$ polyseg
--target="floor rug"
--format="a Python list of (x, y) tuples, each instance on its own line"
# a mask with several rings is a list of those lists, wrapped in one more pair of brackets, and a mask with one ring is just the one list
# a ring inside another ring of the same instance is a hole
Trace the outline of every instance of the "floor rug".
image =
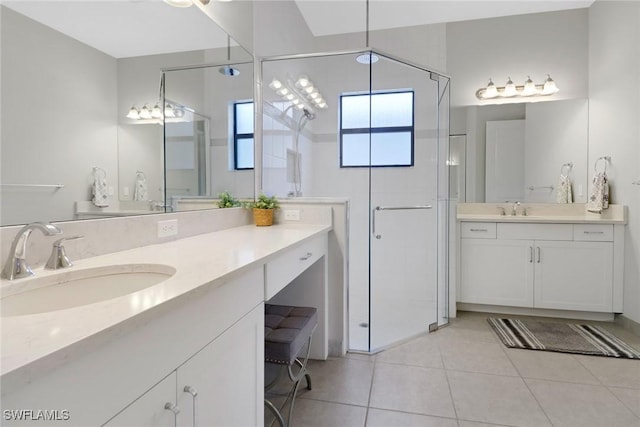
[(590, 355), (594, 355), (633, 359), (640, 359), (640, 352), (606, 330), (598, 326), (584, 324), (560, 323), (532, 320), (521, 320), (505, 318), (488, 318), (487, 321), (507, 347), (515, 348), (561, 352)]

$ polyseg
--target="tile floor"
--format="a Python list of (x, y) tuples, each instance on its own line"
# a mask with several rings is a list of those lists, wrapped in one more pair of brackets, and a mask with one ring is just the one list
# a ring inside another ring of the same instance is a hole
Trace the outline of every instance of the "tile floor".
[[(313, 381), (313, 391), (301, 387), (295, 406), (292, 427), (415, 427), (552, 426), (599, 427), (640, 427), (640, 360), (621, 360), (612, 358), (504, 348), (485, 320), (488, 314), (463, 312), (449, 326), (429, 335), (422, 336), (372, 356), (355, 354), (323, 361), (311, 361), (309, 367)], [(634, 347), (640, 349), (640, 337), (605, 322), (605, 327)]]

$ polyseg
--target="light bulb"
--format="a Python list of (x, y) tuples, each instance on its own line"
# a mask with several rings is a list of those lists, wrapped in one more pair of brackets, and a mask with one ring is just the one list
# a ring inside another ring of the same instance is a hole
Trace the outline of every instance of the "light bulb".
[(291, 93), (287, 94), (287, 96), (286, 94), (285, 99), (290, 100), (292, 100), (296, 97)]
[(319, 97), (320, 96), (318, 92), (316, 91), (314, 92), (313, 92), (308, 95), (311, 99), (315, 99)]
[(537, 89), (534, 83), (531, 79), (529, 75), (528, 78), (525, 83), (524, 86), (522, 94), (524, 96), (529, 96), (534, 95), (537, 93)]
[(310, 85), (306, 87), (305, 86), (304, 91), (308, 94), (310, 94), (315, 91), (315, 89), (313, 85)]
[(308, 77), (304, 75), (301, 75), (298, 79), (296, 83), (297, 86), (303, 88), (309, 85), (310, 83)]
[(276, 93), (281, 96), (284, 96), (288, 94), (289, 92), (289, 90), (287, 88), (283, 87), (281, 89), (277, 90), (277, 92)]
[(295, 98), (290, 101), (295, 105), (301, 104), (300, 103), (301, 101), (297, 98)]
[(498, 96), (498, 92), (494, 83), (490, 78), (489, 82), (482, 96), (484, 98), (494, 98)]
[(136, 106), (134, 104), (130, 109), (126, 116), (127, 118), (131, 119), (136, 120), (140, 119), (140, 113)]
[(140, 118), (143, 119), (151, 119), (152, 117), (151, 112), (147, 104), (145, 104), (140, 111)]
[(274, 78), (270, 84), (269, 85), (270, 88), (274, 90), (277, 90), (281, 88), (282, 87), (282, 83), (278, 80)]
[(326, 102), (322, 101), (324, 102), (322, 102), (317, 105), (319, 108), (323, 109), (327, 108), (327, 106)]
[(304, 109), (304, 105), (301, 103), (299, 104), (297, 104), (296, 107), (297, 108), (300, 110)]
[(162, 117), (162, 112), (160, 108), (158, 103), (156, 103), (150, 113), (152, 118), (159, 119)]
[(555, 93), (559, 91), (554, 81), (550, 76), (551, 75), (547, 74), (547, 79), (544, 84), (542, 92), (543, 95), (550, 95)]
[(165, 117), (171, 118), (175, 117), (174, 109), (172, 105), (168, 103), (167, 103), (165, 107)]
[(517, 93), (515, 84), (513, 82), (509, 76), (508, 80), (505, 86), (502, 96), (507, 97), (511, 97), (516, 95)]

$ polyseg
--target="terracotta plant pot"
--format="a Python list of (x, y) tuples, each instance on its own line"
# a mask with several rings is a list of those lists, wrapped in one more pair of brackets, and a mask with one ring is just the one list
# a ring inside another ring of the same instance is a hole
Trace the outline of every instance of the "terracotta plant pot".
[(274, 213), (274, 209), (262, 209), (254, 208), (253, 211), (254, 221), (257, 226), (271, 226), (273, 223)]

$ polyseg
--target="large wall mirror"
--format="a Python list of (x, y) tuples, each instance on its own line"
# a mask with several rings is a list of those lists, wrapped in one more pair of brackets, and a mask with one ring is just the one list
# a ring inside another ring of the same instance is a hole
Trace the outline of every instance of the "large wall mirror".
[[(222, 191), (231, 191), (245, 197), (253, 196), (253, 170), (234, 171), (227, 160), (233, 137), (230, 105), (235, 101), (253, 98), (253, 79), (252, 56), (227, 35), (213, 20), (197, 7), (175, 8), (163, 2), (91, 2), (7, 1), (0, 5), (2, 72), (1, 186), (0, 226), (40, 221), (56, 221), (154, 213), (176, 208), (172, 201), (185, 196), (215, 196)], [(178, 71), (167, 72), (165, 88), (162, 83), (163, 70), (215, 64), (208, 68), (200, 68), (201, 79), (177, 78)], [(220, 66), (228, 65), (240, 72), (231, 81), (218, 71)], [(167, 114), (166, 133), (163, 116), (170, 106), (171, 119)], [(165, 133), (169, 145), (165, 151)]]
[(466, 172), (462, 179), (466, 179), (466, 201), (494, 203), (512, 202), (555, 203), (566, 201), (558, 195), (561, 181), (568, 179), (571, 185), (571, 202), (585, 203), (587, 198), (588, 162), (588, 99), (571, 99), (567, 100), (465, 107), (454, 110), (452, 122), (458, 133), (466, 139)]

